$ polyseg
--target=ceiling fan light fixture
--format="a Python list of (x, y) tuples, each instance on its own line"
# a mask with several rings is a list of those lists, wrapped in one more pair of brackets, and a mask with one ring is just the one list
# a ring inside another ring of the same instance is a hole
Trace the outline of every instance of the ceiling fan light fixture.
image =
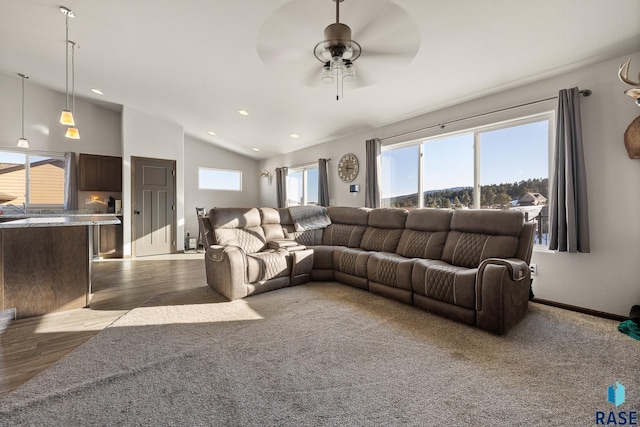
[(343, 80), (345, 82), (352, 82), (356, 80), (357, 79), (355, 67), (351, 61), (350, 60), (346, 60), (344, 69)]
[(336, 4), (336, 22), (327, 26), (324, 31), (324, 40), (316, 44), (314, 51), (314, 55), (318, 60), (324, 64), (321, 79), (322, 83), (331, 83), (336, 82), (336, 98), (338, 101), (342, 83), (355, 81), (357, 78), (353, 62), (360, 57), (362, 50), (360, 44), (351, 38), (351, 30), (349, 26), (340, 22), (339, 17), (339, 5), (343, 0), (333, 0)]
[(333, 69), (332, 71), (331, 63), (332, 62), (328, 61), (324, 65), (322, 74), (321, 81), (326, 84), (330, 84), (334, 82)]

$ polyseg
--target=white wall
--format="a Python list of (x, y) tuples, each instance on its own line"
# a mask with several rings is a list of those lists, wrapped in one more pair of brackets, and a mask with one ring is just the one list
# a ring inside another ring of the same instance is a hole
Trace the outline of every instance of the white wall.
[(142, 157), (176, 161), (176, 177), (177, 219), (176, 243), (178, 252), (184, 249), (184, 195), (184, 172), (185, 168), (184, 155), (184, 135), (182, 126), (171, 123), (125, 106), (122, 115), (123, 176), (123, 254), (126, 258), (132, 255), (132, 239), (131, 235), (132, 225), (131, 157)]
[[(81, 140), (72, 140), (64, 137), (66, 127), (59, 123), (60, 111), (65, 108), (65, 95), (46, 88), (28, 79), (25, 83), (25, 136), (30, 142), (30, 151), (39, 150), (55, 152), (72, 152), (122, 156), (121, 135), (121, 114), (77, 98), (74, 117), (81, 136)], [(0, 147), (15, 149), (17, 140), (21, 135), (21, 79), (16, 75), (0, 73)]]
[[(330, 168), (330, 196), (336, 205), (362, 206), (364, 202), (364, 166), (354, 182), (361, 184), (361, 193), (354, 197), (348, 193), (348, 185), (340, 182), (336, 172), (337, 159), (347, 152), (353, 152), (364, 163), (364, 141), (373, 137), (385, 138), (444, 122), (558, 95), (557, 90), (576, 86), (594, 91), (592, 96), (581, 100), (583, 135), (590, 207), (591, 254), (573, 254), (538, 251), (534, 253), (532, 261), (538, 264), (538, 274), (534, 279), (534, 293), (540, 298), (605, 312), (626, 316), (633, 304), (640, 304), (640, 221), (636, 218), (640, 208), (637, 185), (640, 181), (640, 162), (628, 158), (623, 142), (623, 134), (630, 123), (640, 112), (632, 99), (622, 93), (629, 87), (617, 79), (618, 65), (629, 56), (593, 65), (562, 75), (434, 112), (357, 135), (262, 161), (259, 167), (273, 170), (277, 167), (313, 161), (319, 157), (331, 157), (333, 161)], [(411, 139), (471, 126), (478, 122), (472, 120), (439, 129), (413, 134), (405, 139)], [(261, 182), (260, 205), (276, 205), (275, 188)], [(543, 103), (535, 107), (516, 111), (528, 114), (549, 108), (550, 103)], [(636, 52), (632, 63), (640, 64), (640, 53)], [(503, 120), (507, 115), (495, 115), (496, 120)]]
[[(185, 134), (184, 141), (185, 145), (184, 158), (186, 167), (184, 177), (185, 234), (188, 230), (192, 237), (197, 237), (199, 228), (195, 211), (195, 207), (203, 207), (208, 210), (214, 207), (235, 207), (258, 206), (258, 161), (221, 148)], [(238, 170), (242, 172), (242, 191), (199, 190), (198, 181), (198, 167)]]

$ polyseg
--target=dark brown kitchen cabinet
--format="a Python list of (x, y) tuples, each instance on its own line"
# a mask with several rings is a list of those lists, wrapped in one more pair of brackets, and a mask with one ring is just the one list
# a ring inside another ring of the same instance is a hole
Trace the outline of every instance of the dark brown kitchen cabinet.
[(86, 154), (80, 154), (79, 161), (79, 182), (81, 191), (107, 191), (122, 192), (122, 157), (105, 156)]

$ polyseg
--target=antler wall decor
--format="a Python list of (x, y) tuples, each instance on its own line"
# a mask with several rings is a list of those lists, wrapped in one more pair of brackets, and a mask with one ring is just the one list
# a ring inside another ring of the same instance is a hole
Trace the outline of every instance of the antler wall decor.
[[(631, 159), (640, 159), (640, 115), (637, 118), (633, 120), (626, 130), (624, 136), (624, 141), (628, 154)], [(618, 73), (618, 76), (621, 81), (635, 87), (627, 90), (624, 93), (635, 100), (635, 103), (640, 107), (640, 72), (638, 75), (638, 80), (636, 81), (631, 80), (628, 75), (630, 66), (631, 58), (627, 62), (620, 65)]]
[(258, 172), (258, 176), (261, 178), (266, 178), (268, 181), (269, 186), (272, 182), (272, 175), (269, 170), (263, 169)]

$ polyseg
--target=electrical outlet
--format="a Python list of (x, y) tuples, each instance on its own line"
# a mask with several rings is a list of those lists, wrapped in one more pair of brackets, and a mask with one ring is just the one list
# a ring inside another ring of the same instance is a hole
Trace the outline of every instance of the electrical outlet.
[(532, 276), (538, 275), (537, 274), (537, 264), (530, 264), (529, 267)]

